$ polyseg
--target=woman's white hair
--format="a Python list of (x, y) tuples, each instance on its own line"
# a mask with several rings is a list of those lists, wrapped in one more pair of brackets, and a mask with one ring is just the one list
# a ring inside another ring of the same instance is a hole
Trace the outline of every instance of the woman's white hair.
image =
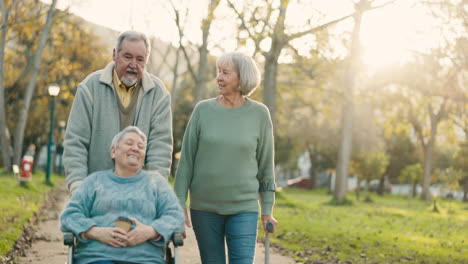
[(125, 135), (132, 132), (138, 134), (143, 140), (146, 146), (147, 141), (147, 137), (146, 136), (138, 127), (134, 126), (128, 126), (114, 136), (113, 140), (112, 138), (111, 149), (114, 147), (115, 149)]
[(259, 69), (255, 61), (251, 57), (239, 52), (230, 52), (222, 55), (217, 59), (216, 63), (216, 67), (229, 65), (233, 67), (239, 79), (239, 85), (238, 89), (242, 95), (249, 96), (252, 94), (259, 85), (261, 81), (261, 74)]

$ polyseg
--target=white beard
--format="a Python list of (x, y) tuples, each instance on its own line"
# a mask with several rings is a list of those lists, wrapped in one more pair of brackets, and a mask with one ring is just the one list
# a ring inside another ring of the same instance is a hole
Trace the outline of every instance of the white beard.
[(121, 81), (125, 86), (130, 87), (134, 85), (135, 83), (136, 85), (137, 79), (138, 81), (137, 77), (133, 76), (123, 76), (121, 80)]

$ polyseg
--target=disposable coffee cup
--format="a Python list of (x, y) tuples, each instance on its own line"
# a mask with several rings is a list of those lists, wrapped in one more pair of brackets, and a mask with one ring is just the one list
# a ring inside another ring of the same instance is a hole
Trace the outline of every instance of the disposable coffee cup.
[(118, 217), (118, 218), (115, 222), (115, 227), (119, 227), (120, 228), (127, 232), (129, 231), (132, 224), (132, 222), (129, 218), (125, 217)]

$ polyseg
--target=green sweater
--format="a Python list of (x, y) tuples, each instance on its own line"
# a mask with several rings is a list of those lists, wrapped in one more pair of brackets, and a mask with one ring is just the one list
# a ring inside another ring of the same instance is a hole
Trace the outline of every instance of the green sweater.
[(242, 107), (232, 109), (223, 107), (214, 98), (198, 103), (193, 112), (184, 136), (181, 159), (177, 171), (174, 188), (177, 196), (183, 208), (186, 208), (187, 193), (190, 189), (190, 208), (197, 210), (212, 212), (224, 215), (234, 214), (244, 212), (258, 212), (258, 199), (260, 198), (261, 215), (271, 215), (274, 202), (275, 181), (274, 176), (274, 145), (271, 119), (267, 107), (261, 103), (248, 99)]

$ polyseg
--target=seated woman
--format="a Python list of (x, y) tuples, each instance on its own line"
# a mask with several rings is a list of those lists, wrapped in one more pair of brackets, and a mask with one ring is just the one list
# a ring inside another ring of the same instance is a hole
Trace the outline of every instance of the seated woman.
[[(76, 264), (119, 263), (165, 263), (163, 248), (173, 233), (183, 231), (184, 215), (176, 197), (166, 179), (159, 175), (150, 174), (142, 170), (145, 158), (146, 148), (146, 137), (140, 129), (130, 125), (113, 138), (110, 154), (115, 163), (114, 170), (99, 171), (90, 175), (73, 195), (61, 215), (61, 231), (74, 233), (78, 239), (74, 256)], [(115, 227), (115, 221), (122, 218), (128, 218), (133, 222), (131, 229), (127, 231), (119, 227)]]

